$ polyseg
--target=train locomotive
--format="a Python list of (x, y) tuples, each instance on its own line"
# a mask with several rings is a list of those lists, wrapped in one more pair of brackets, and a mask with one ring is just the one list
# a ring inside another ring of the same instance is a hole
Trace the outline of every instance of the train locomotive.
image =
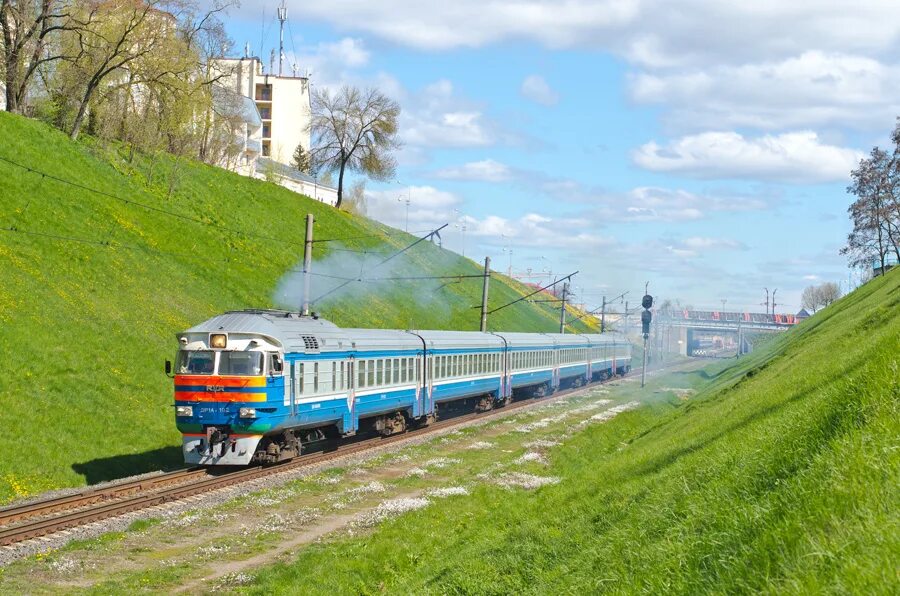
[(515, 394), (546, 395), (561, 387), (576, 386), (630, 370), (632, 345), (622, 336), (614, 333), (594, 334), (491, 333), (448, 331), (411, 331), (341, 328), (321, 318), (276, 310), (229, 311), (176, 335), (179, 347), (175, 363), (166, 362), (167, 372), (174, 377), (176, 426), (182, 435), (185, 463), (204, 465), (241, 465), (279, 462), (299, 455), (305, 444), (325, 439), (336, 439), (367, 430), (389, 435), (432, 422), (443, 408), (469, 400), (480, 411), (507, 404)]

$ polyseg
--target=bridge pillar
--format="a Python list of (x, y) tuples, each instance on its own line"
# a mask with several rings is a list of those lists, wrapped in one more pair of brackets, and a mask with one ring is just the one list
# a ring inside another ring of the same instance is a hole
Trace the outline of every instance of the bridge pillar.
[(688, 327), (678, 327), (678, 351), (679, 355), (683, 356), (687, 356), (688, 344)]

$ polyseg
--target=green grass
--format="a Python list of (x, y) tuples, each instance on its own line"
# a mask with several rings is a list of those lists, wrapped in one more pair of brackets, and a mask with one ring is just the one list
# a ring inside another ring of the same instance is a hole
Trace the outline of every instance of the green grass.
[[(411, 243), (413, 238), (367, 219), (344, 213), (276, 186), (192, 162), (180, 164), (173, 193), (168, 192), (175, 163), (169, 156), (152, 162), (141, 155), (130, 164), (125, 151), (87, 139), (77, 144), (39, 122), (0, 112), (0, 156), (69, 181), (235, 231), (190, 222), (67, 185), (0, 161), (0, 228), (16, 228), (18, 232), (0, 231), (0, 364), (5, 372), (0, 377), (0, 503), (57, 486), (82, 484), (179, 464), (181, 454), (171, 412), (172, 385), (163, 373), (162, 361), (173, 356), (175, 333), (227, 309), (279, 306), (272, 297), (283, 275), (301, 262), (305, 214), (316, 215), (316, 238), (364, 237), (338, 244), (318, 243), (313, 257), (321, 264), (340, 255), (352, 262), (361, 255), (334, 249), (391, 251)], [(467, 280), (436, 290), (437, 282), (418, 282), (418, 300), (409, 300), (411, 285), (398, 281), (317, 305), (315, 310), (341, 326), (477, 329), (481, 280)], [(408, 253), (399, 266), (373, 271), (379, 275), (477, 274), (478, 264), (424, 242)], [(557, 329), (558, 313), (548, 305), (524, 303), (491, 315), (490, 329), (549, 331)], [(492, 308), (525, 294), (520, 283), (495, 275), (491, 288)], [(51, 238), (47, 235), (96, 240), (100, 245)], [(252, 235), (289, 239), (295, 244), (263, 240)], [(581, 322), (571, 329), (587, 329)]]
[(535, 594), (613, 592), (618, 593), (896, 593), (900, 585), (897, 562), (900, 551), (900, 410), (900, 271), (866, 285), (749, 356), (686, 375), (684, 382), (701, 390), (685, 402), (667, 394), (604, 425), (591, 427), (554, 450), (550, 472), (564, 481), (533, 492), (511, 492), (481, 484), (470, 497), (444, 502), (385, 523), (371, 535), (312, 545), (291, 561), (260, 570), (250, 593), (422, 593)]

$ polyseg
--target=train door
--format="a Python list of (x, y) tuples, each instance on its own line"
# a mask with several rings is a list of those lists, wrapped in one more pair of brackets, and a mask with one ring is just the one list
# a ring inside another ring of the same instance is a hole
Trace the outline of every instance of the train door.
[(347, 416), (344, 423), (344, 433), (355, 432), (357, 424), (355, 413), (355, 403), (357, 384), (357, 363), (354, 356), (350, 356), (348, 360), (347, 367), (349, 377), (349, 381), (347, 385)]
[(425, 352), (416, 353), (416, 369), (417, 373), (415, 381), (415, 389), (416, 407), (414, 412), (414, 416), (419, 417), (426, 415), (429, 411), (428, 406), (429, 397), (432, 389), (431, 376), (428, 369), (430, 361)]
[(296, 415), (296, 393), (295, 380), (296, 370), (299, 363), (295, 361), (286, 360), (284, 364), (284, 406), (290, 407), (290, 416), (293, 417)]

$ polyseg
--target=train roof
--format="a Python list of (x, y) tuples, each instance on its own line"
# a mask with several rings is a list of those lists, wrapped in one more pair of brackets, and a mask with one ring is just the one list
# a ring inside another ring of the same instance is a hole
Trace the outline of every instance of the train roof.
[(295, 312), (259, 309), (254, 310), (230, 311), (207, 320), (177, 335), (225, 332), (231, 334), (266, 336), (287, 351), (308, 352), (410, 350), (421, 348), (423, 339), (429, 349), (438, 346), (444, 349), (484, 349), (501, 348), (506, 344), (514, 348), (549, 346), (583, 346), (627, 340), (619, 334), (560, 334), (505, 332), (490, 333), (434, 330), (417, 330), (411, 331), (357, 328), (342, 328), (325, 319), (301, 315)]

